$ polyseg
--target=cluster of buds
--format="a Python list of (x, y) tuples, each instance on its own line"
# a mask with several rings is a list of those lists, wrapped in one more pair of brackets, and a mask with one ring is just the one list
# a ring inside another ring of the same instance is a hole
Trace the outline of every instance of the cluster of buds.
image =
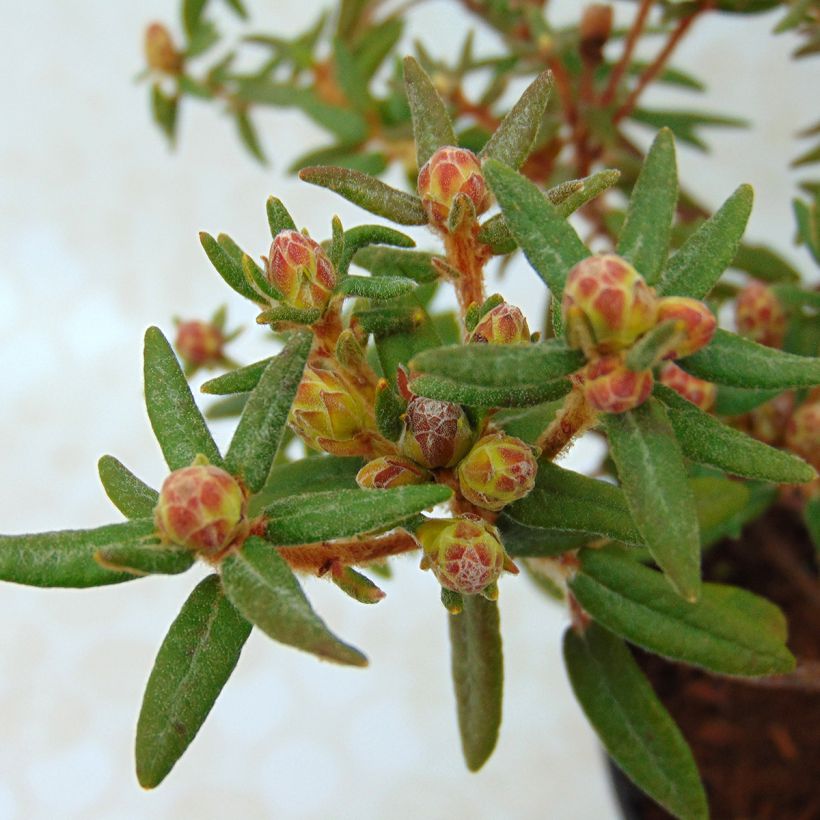
[(458, 466), (457, 474), (461, 493), (471, 503), (481, 508), (496, 511), (528, 494), (534, 486), (537, 470), (537, 462), (530, 447), (520, 439), (501, 433), (486, 435), (478, 441)]
[(761, 344), (775, 348), (781, 347), (785, 333), (787, 317), (784, 308), (771, 288), (759, 281), (751, 281), (739, 294), (735, 303), (737, 329), (740, 334)]
[(704, 411), (708, 411), (714, 404), (717, 394), (717, 387), (712, 383), (692, 376), (672, 362), (666, 362), (660, 371), (659, 381)]
[(431, 569), (443, 588), (452, 592), (467, 595), (480, 594), (493, 601), (498, 596), (497, 581), (504, 569), (512, 573), (517, 573), (518, 569), (506, 553), (496, 528), (477, 516), (466, 515), (456, 519), (432, 519), (419, 526), (416, 534), (423, 547), (422, 569)]
[(149, 25), (145, 33), (144, 49), (147, 65), (151, 70), (167, 74), (179, 74), (183, 68), (183, 54), (177, 50), (170, 33), (166, 27), (160, 23), (156, 22)]
[(206, 463), (195, 462), (191, 466), (176, 470), (166, 478), (161, 488), (154, 514), (155, 525), (163, 543), (178, 545), (197, 552), (212, 560), (221, 557), (230, 546), (247, 535), (248, 527), (246, 516), (247, 501), (245, 493), (236, 479), (222, 469)]
[(209, 321), (198, 320), (176, 321), (177, 329), (175, 341), (175, 347), (185, 366), (186, 375), (191, 376), (201, 368), (225, 367), (229, 368), (238, 366), (224, 353), (225, 345), (239, 335), (241, 328), (228, 333), (225, 332), (225, 307), (219, 309)]
[(466, 454), (470, 447), (473, 435), (469, 422), (464, 411), (459, 405), (418, 396), (413, 396), (408, 403), (404, 418), (404, 427), (399, 442), (399, 447), (403, 455), (426, 468), (431, 469), (456, 466)]
[(356, 480), (361, 489), (388, 489), (403, 486), (420, 484), (432, 481), (433, 477), (431, 473), (411, 459), (396, 455), (388, 455), (379, 457), (367, 463), (357, 474)]
[(803, 458), (820, 472), (820, 398), (809, 400), (800, 405), (792, 415), (787, 424), (785, 438), (787, 447), (795, 453)]
[(435, 152), (419, 171), (418, 180), (418, 192), (431, 225), (441, 230), (446, 230), (451, 209), (458, 195), (466, 195), (472, 203), (478, 216), (483, 213), (490, 207), (490, 194), (483, 176), (479, 159), (474, 153), (464, 148), (452, 147), (442, 147)]
[(330, 300), (336, 284), (337, 278), (332, 262), (323, 249), (318, 243), (296, 230), (286, 230), (278, 233), (272, 243), (267, 261), (267, 279), (282, 295), (283, 302), (290, 307), (301, 309), (317, 309), (323, 312)]
[(531, 339), (531, 333), (525, 316), (519, 308), (502, 301), (481, 316), (471, 331), (468, 337), (468, 343), (513, 344), (529, 343)]

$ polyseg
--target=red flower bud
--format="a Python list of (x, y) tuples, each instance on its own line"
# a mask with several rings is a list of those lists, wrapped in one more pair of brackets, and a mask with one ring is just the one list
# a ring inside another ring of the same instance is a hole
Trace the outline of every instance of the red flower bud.
[(475, 154), (466, 149), (455, 147), (442, 147), (436, 151), (420, 170), (418, 177), (418, 191), (431, 224), (440, 228), (446, 227), (449, 214), (455, 198), (459, 194), (466, 194), (473, 201), (477, 215), (484, 213), (490, 206), (490, 195), (483, 177), (480, 163)]
[(183, 63), (183, 55), (177, 51), (169, 31), (162, 23), (153, 23), (146, 28), (144, 45), (146, 60), (149, 67), (153, 70), (170, 74), (178, 74), (181, 70)]
[(468, 420), (462, 408), (455, 404), (417, 396), (412, 398), (408, 405), (405, 416), (405, 426), (399, 444), (403, 454), (427, 468), (450, 467), (454, 466), (463, 458), (470, 446), (472, 434)]
[(374, 459), (361, 468), (356, 477), (357, 484), (363, 489), (386, 489), (402, 486), (426, 483), (432, 480), (432, 475), (425, 469), (410, 459), (399, 456), (388, 455)]
[(658, 304), (657, 323), (672, 320), (677, 321), (680, 332), (684, 335), (685, 339), (676, 344), (674, 348), (664, 355), (663, 359), (676, 359), (688, 356), (707, 345), (711, 340), (717, 327), (717, 321), (714, 315), (704, 303), (694, 299), (683, 297), (667, 297), (659, 300)]
[(458, 466), (458, 476), (461, 493), (469, 501), (479, 507), (496, 511), (529, 493), (534, 486), (537, 470), (537, 464), (530, 447), (518, 438), (499, 433), (486, 436), (478, 441)]
[(641, 405), (648, 397), (653, 387), (653, 376), (650, 370), (635, 372), (628, 369), (625, 364), (623, 355), (609, 355), (592, 361), (574, 378), (582, 384), (587, 403), (597, 411), (608, 413), (622, 413)]
[(668, 361), (660, 371), (660, 382), (667, 386), (704, 411), (708, 411), (714, 404), (717, 393), (716, 387), (713, 383), (694, 377), (673, 363)]
[(752, 281), (739, 294), (736, 301), (736, 321), (738, 332), (742, 335), (764, 345), (776, 348), (781, 347), (786, 327), (786, 314), (775, 294), (769, 287), (759, 281)]
[(182, 322), (178, 325), (175, 346), (185, 364), (194, 367), (209, 366), (217, 364), (222, 361), (224, 338), (222, 331), (210, 323), (197, 320)]
[(196, 464), (170, 473), (163, 483), (154, 515), (155, 524), (162, 540), (204, 553), (209, 556), (217, 556), (246, 531), (245, 511), (246, 499), (242, 488), (232, 476), (220, 468), (207, 464)]
[(517, 343), (530, 343), (531, 335), (526, 318), (519, 308), (507, 303), (501, 303), (490, 310), (481, 318), (470, 334), (468, 341), (474, 343), (512, 344)]
[(295, 230), (286, 230), (277, 234), (270, 248), (267, 270), (268, 280), (283, 294), (283, 300), (288, 306), (301, 309), (314, 309), (325, 310), (336, 284), (336, 274), (332, 264), (326, 253), (318, 243)]
[(568, 342), (572, 347), (581, 348), (589, 355), (589, 346), (600, 353), (611, 353), (628, 347), (656, 324), (657, 302), (654, 291), (631, 265), (620, 257), (612, 254), (605, 254), (585, 258), (569, 271), (562, 302), (562, 309)]
[(820, 472), (820, 401), (808, 401), (799, 406), (790, 419), (786, 428), (786, 444), (788, 448), (806, 460), (816, 469)]

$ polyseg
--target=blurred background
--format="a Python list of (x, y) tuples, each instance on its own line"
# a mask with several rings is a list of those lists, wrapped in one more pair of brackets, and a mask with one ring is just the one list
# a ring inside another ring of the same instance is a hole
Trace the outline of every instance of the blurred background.
[[(336, 632), (367, 652), (372, 662), (368, 671), (335, 668), (253, 634), (226, 690), (193, 745), (158, 792), (142, 792), (133, 773), (133, 733), (144, 685), (163, 635), (193, 585), (193, 577), (160, 578), (94, 591), (40, 591), (4, 584), (0, 593), (0, 820), (288, 818), (607, 818), (615, 816), (601, 753), (570, 693), (559, 653), (566, 615), (522, 578), (502, 582), (501, 604), (507, 674), (504, 723), (496, 754), (479, 774), (468, 774), (461, 760), (449, 674), (445, 615), (434, 579), (409, 559), (399, 562), (379, 609), (361, 607), (321, 581), (307, 580), (308, 594)], [(336, 212), (347, 226), (371, 219), (331, 194), (298, 183), (282, 171), (297, 154), (321, 144), (322, 134), (298, 113), (269, 110), (256, 119), (272, 164), (263, 169), (241, 150), (231, 124), (206, 106), (185, 105), (175, 154), (150, 122), (146, 86), (133, 83), (142, 65), (142, 31), (150, 20), (177, 21), (177, 3), (167, 0), (133, 3), (0, 0), (5, 35), (0, 66), (4, 79), (0, 136), (0, 438), (0, 531), (9, 533), (92, 526), (120, 519), (96, 481), (96, 459), (105, 452), (117, 456), (154, 487), (166, 474), (141, 402), (141, 335), (151, 323), (172, 334), (171, 315), (205, 319), (219, 304), (228, 303), (230, 324), (248, 328), (229, 351), (243, 363), (269, 354), (264, 334), (254, 326), (254, 308), (224, 287), (199, 247), (197, 231), (226, 232), (254, 254), (265, 253), (268, 235), (263, 202), (271, 192), (284, 199), (298, 223), (322, 238)], [(792, 133), (816, 114), (816, 84), (809, 61), (790, 63), (791, 38), (769, 35), (777, 16), (702, 21), (674, 61), (710, 84), (698, 106), (750, 118), (754, 128), (710, 133), (711, 155), (679, 150), (682, 178), (713, 209), (742, 181), (755, 185), (756, 202), (747, 238), (770, 243), (805, 271), (808, 255), (791, 247), (794, 181), (785, 166), (796, 151)], [(471, 21), (456, 2), (440, 0), (411, 10), (407, 44), (421, 37), (433, 54), (452, 54)], [(326, 3), (249, 0), (258, 28), (290, 35), (304, 28)], [(515, 263), (505, 277), (503, 291), (539, 327), (545, 292), (530, 269)], [(567, 460), (573, 469), (586, 469), (596, 458), (593, 445), (577, 447)], [(579, 3), (554, 0), (555, 19), (577, 19)], [(673, 104), (673, 92), (653, 90), (651, 102)], [(635, 5), (623, 2), (616, 9), (627, 20)], [(491, 50), (494, 38), (484, 32), (477, 45)], [(228, 424), (215, 427), (220, 442), (231, 434)], [(436, 247), (419, 233), (420, 247)]]

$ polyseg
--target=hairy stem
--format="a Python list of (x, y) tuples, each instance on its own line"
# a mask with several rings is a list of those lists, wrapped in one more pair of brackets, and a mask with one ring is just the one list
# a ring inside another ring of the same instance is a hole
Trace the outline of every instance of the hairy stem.
[(541, 458), (552, 461), (571, 443), (573, 438), (588, 429), (595, 421), (597, 414), (588, 404), (581, 389), (576, 387), (567, 397), (566, 402), (550, 425), (537, 441), (537, 445), (541, 450)]

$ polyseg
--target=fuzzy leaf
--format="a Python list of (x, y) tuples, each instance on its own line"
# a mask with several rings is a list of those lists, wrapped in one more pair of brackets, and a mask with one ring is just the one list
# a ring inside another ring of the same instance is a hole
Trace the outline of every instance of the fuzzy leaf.
[(128, 518), (143, 518), (152, 516), (158, 499), (158, 493), (140, 480), (118, 460), (112, 456), (104, 455), (98, 462), (98, 470), (101, 481), (108, 497), (119, 511)]
[(155, 540), (142, 543), (115, 545), (100, 549), (94, 556), (95, 560), (108, 570), (127, 572), (136, 576), (141, 576), (154, 574), (173, 575), (187, 571), (194, 563), (195, 559), (193, 553), (186, 549), (164, 545)]
[(360, 249), (373, 245), (386, 245), (404, 248), (415, 248), (415, 241), (407, 235), (389, 227), (378, 225), (361, 225), (344, 232), (343, 252), (337, 266), (340, 277), (347, 275), (350, 264), (356, 254)]
[(313, 610), (291, 569), (275, 548), (258, 537), (250, 537), (241, 550), (231, 554), (221, 565), (222, 581), (226, 595), (243, 616), (275, 640), (316, 655), (320, 658), (343, 664), (358, 666), (367, 666), (367, 660), (361, 652), (337, 638)]
[(411, 111), (416, 149), (417, 163), (419, 170), (426, 163), (437, 149), (447, 146), (458, 146), (457, 139), (445, 105), (427, 74), (414, 58), (407, 56), (404, 60), (404, 80), (408, 103)]
[(160, 648), (145, 691), (137, 727), (136, 750), (137, 777), (143, 788), (154, 788), (162, 782), (195, 737), (236, 665), (243, 647), (251, 631), (251, 624), (242, 617), (224, 595), (217, 575), (209, 575), (194, 589), (171, 626)]
[(384, 276), (370, 277), (348, 276), (341, 283), (338, 292), (346, 296), (351, 296), (382, 300), (394, 298), (408, 293), (415, 289), (416, 284), (413, 280), (400, 276)]
[(242, 269), (241, 262), (233, 258), (219, 242), (206, 232), (200, 232), (199, 236), (201, 244), (213, 266), (231, 288), (242, 296), (254, 302), (259, 302), (260, 296), (249, 286)]
[(451, 668), (455, 691), (459, 726), (464, 757), (470, 771), (478, 771), (491, 755), (496, 745), (502, 715), (503, 661), (498, 607), (497, 603), (476, 595), (465, 595), (462, 613), (448, 616), (451, 648)]
[(688, 820), (708, 817), (707, 801), (691, 751), (676, 724), (657, 697), (623, 641), (593, 622), (580, 637), (570, 629), (565, 632), (563, 648), (564, 657), (572, 688), (586, 715), (609, 754), (617, 764), (642, 790), (676, 816)]
[(370, 246), (357, 251), (351, 262), (356, 265), (368, 271), (375, 276), (400, 276), (408, 278), (420, 283), (431, 282), (438, 279), (438, 273), (432, 265), (434, 254), (425, 252), (394, 249), (390, 247)]
[(768, 247), (760, 245), (755, 245), (742, 242), (730, 266), (746, 272), (753, 277), (768, 282), (800, 282), (800, 274), (789, 262)]
[(680, 448), (663, 405), (651, 398), (635, 410), (620, 414), (605, 415), (605, 427), (610, 445), (611, 455), (618, 469), (618, 476), (633, 518), (654, 559), (679, 594), (691, 602), (697, 599), (700, 587), (700, 539), (694, 498), (686, 477), (686, 470)]
[(214, 465), (222, 467), (222, 458), (199, 410), (195, 403), (188, 384), (171, 347), (158, 328), (152, 327), (146, 330), (144, 348), (144, 374), (146, 406), (151, 424), (166, 461), (172, 471), (190, 465), (198, 454), (203, 454)]
[(241, 367), (209, 380), (202, 384), (200, 390), (204, 393), (211, 395), (230, 395), (250, 392), (256, 387), (262, 375), (274, 358), (270, 357), (254, 363)]
[(296, 230), (296, 226), (289, 212), (280, 199), (270, 196), (266, 203), (266, 211), (271, 237), (274, 238), (281, 232), (285, 230)]
[(744, 414), (763, 404), (779, 395), (782, 391), (778, 389), (770, 390), (759, 390), (738, 388), (725, 385), (717, 385), (717, 395), (713, 409), (716, 414), (722, 416), (732, 416)]
[(526, 387), (507, 386), (491, 387), (473, 384), (468, 384), (446, 377), (428, 374), (414, 378), (410, 384), (412, 391), (417, 395), (449, 402), (483, 408), (528, 406), (563, 397), (571, 391), (571, 383), (566, 379), (557, 379)]
[(562, 399), (525, 408), (519, 409), (502, 410), (494, 415), (493, 422), (509, 434), (523, 440), (527, 443), (534, 445), (553, 420), (563, 404)]
[(688, 603), (676, 595), (661, 574), (626, 556), (605, 550), (584, 550), (580, 553), (581, 569), (570, 582), (571, 589), (585, 610), (599, 623), (629, 641), (649, 651), (721, 674), (745, 676), (755, 676), (785, 673), (794, 669), (794, 659), (786, 647), (786, 621), (781, 611), (768, 601), (739, 588), (710, 583), (703, 584), (701, 597), (697, 603)]
[(406, 408), (406, 404), (389, 385), (385, 380), (380, 380), (377, 386), (374, 409), (377, 428), (381, 435), (392, 441), (398, 441), (403, 428), (402, 415)]

